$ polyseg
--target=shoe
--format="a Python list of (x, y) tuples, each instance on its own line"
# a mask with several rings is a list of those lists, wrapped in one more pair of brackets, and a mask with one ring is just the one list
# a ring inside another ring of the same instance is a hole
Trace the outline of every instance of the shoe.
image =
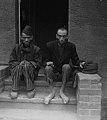
[(34, 90), (27, 92), (27, 96), (29, 99), (34, 98), (35, 94), (35, 88)]
[(18, 92), (11, 91), (10, 95), (11, 99), (16, 99), (18, 96)]

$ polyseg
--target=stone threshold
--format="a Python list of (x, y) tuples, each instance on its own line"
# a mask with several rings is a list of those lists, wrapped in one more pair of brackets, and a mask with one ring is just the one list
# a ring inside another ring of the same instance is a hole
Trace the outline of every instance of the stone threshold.
[[(35, 85), (36, 86), (48, 86), (48, 83), (47, 83), (44, 75), (39, 74), (38, 79), (37, 77), (37, 81), (36, 79), (34, 83)], [(8, 86), (12, 84), (12, 78), (13, 77), (9, 76), (5, 78), (4, 81), (5, 86)], [(66, 87), (73, 87), (73, 82), (71, 81), (67, 83)], [(61, 86), (62, 82), (57, 82), (53, 85), (58, 87)]]
[[(10, 96), (10, 91), (3, 91), (0, 95), (0, 102), (9, 102), (24, 103), (36, 103), (34, 104), (39, 103), (44, 103), (44, 98), (49, 94), (49, 90), (45, 89), (47, 90), (39, 90), (41, 91), (37, 90), (35, 96), (35, 97), (31, 99), (27, 98), (26, 92), (21, 92), (23, 91), (19, 92), (18, 97), (17, 99), (11, 99)], [(77, 103), (75, 94), (70, 94), (66, 96), (69, 96), (70, 100), (68, 104), (71, 105), (76, 105)], [(57, 95), (59, 94), (55, 95), (54, 99), (51, 99), (53, 100), (49, 103), (59, 104), (63, 104), (63, 102), (59, 95)]]

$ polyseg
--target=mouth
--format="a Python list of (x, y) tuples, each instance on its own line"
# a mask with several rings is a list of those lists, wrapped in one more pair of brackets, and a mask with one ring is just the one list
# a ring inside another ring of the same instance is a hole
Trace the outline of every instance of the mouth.
[(27, 40), (26, 42), (22, 42), (25, 44), (29, 44), (29, 42)]
[(60, 40), (61, 43), (62, 41), (62, 43), (66, 41), (64, 40)]

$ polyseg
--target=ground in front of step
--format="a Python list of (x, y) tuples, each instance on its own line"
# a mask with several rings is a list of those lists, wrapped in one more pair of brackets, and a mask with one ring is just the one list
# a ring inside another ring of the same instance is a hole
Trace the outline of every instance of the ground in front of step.
[(76, 111), (76, 105), (66, 105), (50, 104), (48, 105), (42, 104), (22, 103), (18, 103), (4, 102), (0, 102), (0, 120), (77, 120)]

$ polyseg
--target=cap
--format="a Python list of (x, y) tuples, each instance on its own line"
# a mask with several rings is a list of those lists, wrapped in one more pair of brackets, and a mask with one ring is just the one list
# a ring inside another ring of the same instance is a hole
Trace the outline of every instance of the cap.
[(33, 35), (31, 26), (27, 25), (26, 25), (24, 29), (23, 28), (22, 33), (26, 33), (24, 34), (28, 35), (32, 36)]

